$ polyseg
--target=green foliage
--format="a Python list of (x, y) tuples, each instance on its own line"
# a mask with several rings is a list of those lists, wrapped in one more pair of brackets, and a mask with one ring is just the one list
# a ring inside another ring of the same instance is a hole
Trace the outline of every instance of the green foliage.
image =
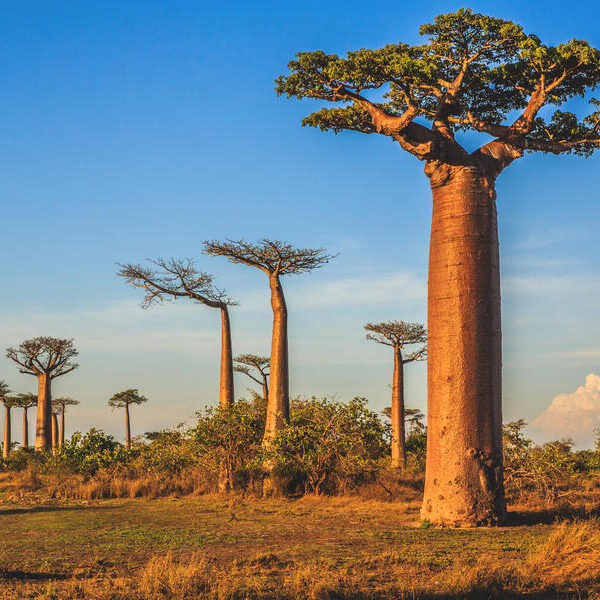
[(147, 402), (148, 399), (139, 393), (137, 389), (132, 388), (115, 394), (108, 400), (108, 405), (112, 408), (123, 408), (133, 404), (138, 405)]

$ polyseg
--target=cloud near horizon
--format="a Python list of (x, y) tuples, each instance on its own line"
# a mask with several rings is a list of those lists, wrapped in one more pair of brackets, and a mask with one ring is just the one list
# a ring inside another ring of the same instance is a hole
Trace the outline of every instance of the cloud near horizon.
[(586, 377), (585, 384), (579, 387), (573, 392), (560, 394), (555, 397), (550, 404), (533, 422), (534, 428), (553, 438), (572, 438), (578, 446), (590, 446), (594, 439), (594, 429), (600, 426), (600, 376), (590, 372)]

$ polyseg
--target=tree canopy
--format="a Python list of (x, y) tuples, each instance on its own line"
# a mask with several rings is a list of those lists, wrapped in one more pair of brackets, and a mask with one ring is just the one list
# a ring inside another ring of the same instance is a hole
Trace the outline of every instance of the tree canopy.
[(8, 396), (11, 392), (10, 386), (9, 385), (6, 381), (2, 380), (0, 380), (0, 401), (3, 402)]
[(53, 398), (52, 401), (53, 406), (59, 407), (64, 410), (67, 406), (72, 406), (79, 405), (81, 401), (66, 397), (60, 397), (58, 398)]
[(305, 248), (296, 248), (285, 242), (265, 238), (254, 243), (243, 240), (234, 241), (230, 240), (222, 242), (214, 240), (204, 242), (204, 253), (213, 256), (224, 256), (234, 263), (240, 263), (255, 267), (260, 269), (269, 275), (282, 275), (302, 273), (318, 268), (327, 263), (337, 255), (326, 253), (324, 248), (311, 249)]
[[(427, 338), (426, 330), (422, 324), (395, 320), (393, 321), (374, 323), (367, 323), (364, 328), (367, 331), (366, 338), (375, 342), (393, 347), (397, 349), (402, 349), (405, 345), (418, 344), (426, 344)], [(423, 360), (426, 356), (426, 345), (424, 345), (411, 353), (403, 359), (403, 362), (410, 362), (414, 360)]]
[(215, 287), (213, 283), (213, 276), (208, 273), (198, 270), (192, 259), (181, 260), (173, 259), (166, 260), (159, 259), (148, 261), (157, 268), (144, 267), (138, 264), (122, 264), (118, 275), (135, 287), (143, 288), (146, 293), (141, 307), (146, 308), (154, 304), (160, 303), (182, 297), (188, 297), (209, 306), (216, 308), (235, 304), (224, 291)]
[(72, 360), (79, 354), (75, 348), (73, 339), (63, 339), (44, 336), (23, 341), (17, 348), (8, 347), (6, 356), (17, 364), (21, 373), (39, 376), (46, 373), (52, 379), (70, 372), (80, 366)]
[(30, 408), (36, 405), (38, 399), (37, 394), (29, 393), (23, 393), (17, 395), (17, 406), (26, 409)]
[(303, 119), (302, 124), (336, 132), (344, 130), (383, 134), (397, 140), (403, 148), (423, 160), (463, 161), (470, 155), (455, 140), (456, 131), (472, 130), (491, 135), (495, 141), (480, 148), (473, 156), (484, 156), (501, 161), (498, 170), (525, 151), (560, 153), (571, 152), (587, 156), (600, 146), (600, 99), (590, 98), (591, 111), (583, 116), (557, 109), (552, 112), (542, 111), (545, 106), (559, 107), (573, 97), (584, 96), (600, 84), (600, 51), (585, 41), (575, 39), (556, 46), (547, 45), (534, 35), (526, 34), (520, 26), (509, 21), (462, 9), (456, 12), (437, 16), (432, 23), (421, 26), (419, 33), (427, 39), (422, 45), (390, 44), (378, 49), (362, 49), (348, 52), (344, 58), (321, 51), (301, 52), (288, 65), (289, 73), (276, 78), (277, 95), (329, 101), (343, 106), (318, 110)]
[(147, 402), (148, 399), (139, 393), (137, 389), (132, 388), (114, 394), (108, 401), (108, 405), (112, 408), (123, 408), (133, 404), (138, 405)]

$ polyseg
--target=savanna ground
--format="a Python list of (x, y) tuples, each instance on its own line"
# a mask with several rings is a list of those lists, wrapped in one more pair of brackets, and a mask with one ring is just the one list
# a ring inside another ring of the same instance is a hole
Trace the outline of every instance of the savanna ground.
[(419, 518), (420, 491), (414, 481), (402, 490), (402, 500), (384, 500), (377, 492), (360, 496), (260, 499), (252, 497), (204, 495), (93, 500), (70, 499), (50, 500), (37, 497), (14, 497), (6, 480), (1, 481), (0, 504), (1, 549), (0, 598), (8, 599), (170, 600), (200, 598), (228, 599), (259, 598), (600, 598), (600, 508), (597, 488), (570, 498), (568, 505), (531, 503), (512, 507), (511, 520), (507, 527), (458, 530), (422, 527)]

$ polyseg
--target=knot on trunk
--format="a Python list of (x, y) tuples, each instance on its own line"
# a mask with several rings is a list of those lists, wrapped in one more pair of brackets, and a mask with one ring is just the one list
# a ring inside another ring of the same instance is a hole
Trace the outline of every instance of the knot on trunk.
[(502, 466), (502, 458), (500, 454), (488, 452), (484, 450), (475, 448), (469, 448), (465, 454), (476, 461), (482, 488), (487, 492), (493, 493), (498, 487)]

